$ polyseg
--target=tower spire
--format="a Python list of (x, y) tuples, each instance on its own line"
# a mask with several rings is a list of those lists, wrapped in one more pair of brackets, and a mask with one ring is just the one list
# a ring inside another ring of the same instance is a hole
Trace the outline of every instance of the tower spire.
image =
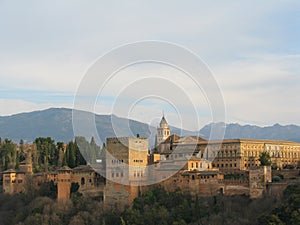
[(164, 111), (162, 111), (162, 113), (163, 115), (158, 128), (157, 129), (157, 142), (158, 144), (166, 140), (170, 135), (170, 129), (168, 124), (166, 120), (164, 115)]

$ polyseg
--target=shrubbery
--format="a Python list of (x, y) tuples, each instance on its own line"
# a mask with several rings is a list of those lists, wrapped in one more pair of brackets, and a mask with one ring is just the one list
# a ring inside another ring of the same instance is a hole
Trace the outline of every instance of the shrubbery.
[[(300, 217), (299, 213), (300, 203), (300, 187), (296, 185), (289, 186), (284, 192), (282, 202), (270, 197), (266, 197), (261, 199), (250, 199), (246, 196), (221, 196), (195, 198), (178, 190), (174, 192), (168, 192), (161, 188), (157, 188), (142, 195), (134, 200), (132, 208), (126, 208), (122, 213), (116, 210), (110, 211), (105, 211), (102, 202), (91, 198), (87, 198), (77, 192), (73, 193), (71, 200), (63, 204), (59, 204), (56, 199), (51, 198), (55, 185), (48, 188), (44, 188), (30, 197), (24, 194), (10, 195), (0, 194), (0, 224), (28, 224), (32, 225), (39, 224), (70, 224), (74, 225), (79, 224), (95, 224), (108, 225), (112, 224), (133, 225), (141, 225), (145, 224), (149, 225), (168, 224), (174, 225), (197, 224), (212, 224), (216, 225), (221, 224), (283, 224), (300, 224)], [(76, 190), (76, 184), (74, 184), (74, 190)]]

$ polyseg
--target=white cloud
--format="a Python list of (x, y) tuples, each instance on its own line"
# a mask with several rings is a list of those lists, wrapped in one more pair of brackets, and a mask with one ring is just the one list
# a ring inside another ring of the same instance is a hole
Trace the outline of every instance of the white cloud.
[[(290, 38), (299, 35), (295, 29), (288, 29), (286, 16), (295, 16), (294, 23), (299, 23), (293, 10), (299, 8), (299, 1), (249, 1), (245, 2), (229, 1), (217, 3), (196, 1), (192, 2), (156, 1), (147, 2), (135, 1), (130, 2), (106, 3), (95, 1), (85, 2), (75, 1), (40, 3), (33, 2), (15, 3), (6, 1), (0, 3), (0, 86), (2, 90), (33, 90), (74, 94), (88, 66), (100, 55), (118, 45), (144, 39), (156, 39), (178, 43), (189, 48), (206, 60), (213, 70), (224, 93), (224, 97), (227, 104), (228, 120), (252, 122), (266, 124), (278, 122), (287, 123), (298, 123), (299, 105), (298, 91), (299, 87), (299, 56), (290, 54), (287, 49), (291, 48), (298, 55), (300, 50), (299, 44), (288, 48)], [(157, 72), (182, 87), (197, 105), (199, 111), (207, 113), (207, 102), (199, 90), (179, 74), (166, 68), (157, 70), (141, 69), (128, 71), (126, 76), (116, 79), (106, 90), (106, 96), (113, 96), (126, 84), (129, 74), (134, 72), (136, 77)], [(22, 111), (33, 110), (49, 106), (58, 106), (49, 96), (42, 105), (31, 99), (14, 99), (14, 96), (2, 96), (0, 114), (4, 115)], [(139, 119), (145, 120), (160, 111), (158, 107), (153, 110), (144, 105), (145, 114), (141, 114)], [(102, 105), (99, 114), (110, 111), (109, 105)], [(178, 98), (177, 104), (186, 109), (187, 103)], [(209, 117), (202, 115), (202, 123), (206, 123)], [(126, 97), (134, 97), (136, 93), (128, 92)], [(243, 107), (246, 101), (251, 107)], [(169, 119), (175, 122), (175, 116)]]
[(215, 69), (215, 73), (218, 74), (218, 80), (222, 89), (226, 103), (228, 112), (227, 116), (229, 121), (235, 121), (247, 123), (253, 123), (261, 125), (267, 125), (278, 122), (285, 124), (295, 123), (299, 125), (300, 101), (299, 95), (300, 85), (300, 56), (298, 55), (257, 55), (241, 60), (235, 61), (230, 64), (221, 66)]

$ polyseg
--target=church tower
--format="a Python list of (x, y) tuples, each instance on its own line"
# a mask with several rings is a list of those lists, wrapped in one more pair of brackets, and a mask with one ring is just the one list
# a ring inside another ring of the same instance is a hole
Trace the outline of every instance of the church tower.
[(170, 129), (168, 124), (164, 116), (164, 114), (161, 120), (158, 128), (157, 129), (157, 144), (159, 144), (167, 139), (170, 135)]

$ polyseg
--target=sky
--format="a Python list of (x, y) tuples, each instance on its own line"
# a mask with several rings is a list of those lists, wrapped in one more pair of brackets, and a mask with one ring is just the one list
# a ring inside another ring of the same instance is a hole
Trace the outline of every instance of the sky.
[[(72, 108), (77, 91), (86, 74), (99, 57), (121, 45), (144, 40), (154, 40), (172, 43), (188, 49), (200, 57), (210, 70), (220, 89), (223, 97), (226, 113), (224, 122), (268, 126), (276, 123), (300, 125), (300, 97), (298, 93), (300, 87), (300, 2), (296, 0), (274, 1), (153, 1), (30, 1), (10, 1), (0, 0), (0, 115), (2, 116), (54, 107), (65, 107)], [(156, 125), (163, 112), (170, 124), (192, 130), (196, 130), (213, 121), (210, 103), (202, 92), (180, 71), (169, 66), (157, 64), (133, 65), (118, 72), (104, 88), (94, 107), (96, 114), (108, 114), (113, 113), (119, 116), (126, 117)], [(176, 88), (180, 89), (184, 95), (188, 96), (191, 102), (182, 97), (170, 100), (157, 95), (143, 99), (144, 89), (151, 86), (158, 88), (165, 88), (168, 96), (180, 95)], [(155, 78), (150, 83), (145, 83), (149, 77)], [(138, 81), (144, 82), (137, 87)], [(193, 118), (195, 111), (198, 119)]]

